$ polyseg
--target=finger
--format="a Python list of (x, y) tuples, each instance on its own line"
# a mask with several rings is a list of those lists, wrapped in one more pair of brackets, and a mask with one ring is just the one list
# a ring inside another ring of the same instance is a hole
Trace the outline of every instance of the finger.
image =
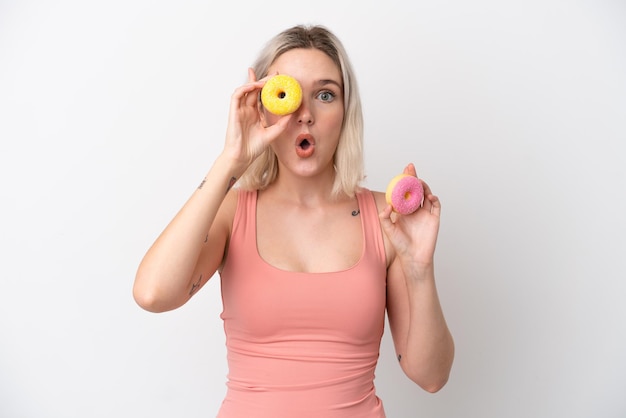
[(262, 82), (256, 81), (251, 83), (247, 83), (235, 89), (235, 90), (231, 98), (230, 107), (230, 115), (236, 115), (242, 107), (243, 108), (249, 106), (249, 102), (254, 104), (252, 106), (256, 108), (256, 98), (257, 94), (252, 92), (258, 91), (262, 86)]
[(279, 74), (278, 71), (273, 71), (272, 73), (268, 73), (265, 77), (263, 77), (259, 80), (257, 81), (260, 81), (264, 83), (268, 81), (271, 78)]
[(427, 199), (428, 199), (429, 203), (429, 209), (430, 213), (434, 215), (439, 216), (441, 212), (441, 204), (439, 199), (437, 196), (430, 194)]
[(414, 164), (412, 163), (410, 163), (404, 168), (403, 173), (406, 174), (417, 177), (417, 176)]
[(430, 186), (422, 179), (420, 179), (420, 181), (422, 184), (424, 195), (425, 196), (431, 195), (432, 193)]
[(259, 81), (255, 81), (253, 82), (249, 82), (241, 86), (237, 87), (233, 93), (232, 98), (235, 102), (239, 103), (243, 99), (247, 98), (248, 93), (262, 88), (263, 83)]
[(250, 67), (248, 70), (248, 83), (255, 83), (258, 90), (253, 92), (247, 92), (245, 95), (245, 100), (244, 105), (252, 107), (256, 107), (260, 99), (258, 91), (261, 89), (263, 84), (257, 84), (257, 77), (254, 69)]
[(393, 211), (392, 205), (388, 204), (387, 204), (383, 210), (379, 213), (379, 217), (382, 219), (389, 219), (390, 221), (392, 211)]
[(424, 180), (420, 179), (420, 181), (422, 184), (424, 197), (423, 206), (427, 208), (428, 210), (432, 212), (432, 206), (436, 206), (441, 207), (438, 197), (433, 194), (430, 187)]
[(264, 126), (268, 142), (268, 144), (274, 141), (286, 128), (293, 114), (290, 114), (279, 117), (281, 118), (273, 124), (268, 126)]
[(253, 82), (257, 81), (256, 75), (254, 69), (251, 67), (249, 67), (248, 70), (248, 82)]

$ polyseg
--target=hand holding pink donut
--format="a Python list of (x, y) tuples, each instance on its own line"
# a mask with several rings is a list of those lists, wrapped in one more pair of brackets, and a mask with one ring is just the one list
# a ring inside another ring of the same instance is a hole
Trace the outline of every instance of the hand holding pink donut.
[[(402, 174), (393, 178), (385, 194), (387, 205), (380, 213), (381, 225), (386, 235), (391, 242), (397, 253), (407, 257), (406, 262), (419, 269), (432, 265), (440, 221), (441, 205), (438, 197), (433, 194), (428, 184), (417, 177), (413, 163), (407, 165)], [(413, 183), (416, 188), (403, 190), (402, 179), (409, 179), (404, 181)], [(392, 199), (394, 189), (399, 195), (399, 202), (394, 203)], [(410, 195), (401, 193), (408, 191)], [(394, 211), (398, 216), (392, 216)], [(408, 204), (405, 199), (413, 203)]]

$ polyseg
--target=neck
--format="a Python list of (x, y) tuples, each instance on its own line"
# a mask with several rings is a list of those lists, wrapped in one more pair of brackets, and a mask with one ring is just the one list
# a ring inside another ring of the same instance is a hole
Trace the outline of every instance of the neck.
[(322, 204), (338, 200), (332, 196), (332, 191), (335, 179), (335, 169), (331, 166), (328, 170), (312, 176), (300, 176), (290, 173), (285, 170), (280, 171), (274, 183), (268, 187), (267, 192), (284, 201), (292, 202), (294, 204), (305, 206), (318, 206)]

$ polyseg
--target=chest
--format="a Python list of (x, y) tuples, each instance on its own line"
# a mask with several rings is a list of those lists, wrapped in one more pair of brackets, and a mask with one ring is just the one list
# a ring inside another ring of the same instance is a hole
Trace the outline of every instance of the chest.
[(233, 341), (293, 341), (300, 339), (304, 342), (333, 340), (360, 348), (366, 342), (377, 346), (383, 329), (386, 294), (386, 266), (384, 256), (380, 248), (382, 244), (376, 225), (362, 214), (352, 215), (352, 210), (307, 212), (299, 211), (267, 212), (260, 210), (242, 212), (235, 222), (228, 256), (222, 275), (223, 317), (228, 335), (237, 336)]
[(362, 256), (364, 247), (363, 227), (360, 214), (353, 216), (351, 208), (347, 207), (343, 210), (314, 211), (296, 210), (282, 212), (271, 210), (259, 210), (257, 214), (256, 231), (257, 249), (261, 258), (274, 267), (288, 271), (316, 273), (346, 270), (356, 264)]

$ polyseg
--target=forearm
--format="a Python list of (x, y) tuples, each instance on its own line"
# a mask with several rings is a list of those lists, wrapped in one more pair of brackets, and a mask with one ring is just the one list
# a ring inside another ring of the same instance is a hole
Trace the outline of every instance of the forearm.
[[(197, 268), (199, 256), (204, 246), (208, 245), (209, 232), (228, 189), (243, 170), (230, 162), (227, 158), (219, 156), (200, 185), (155, 241), (142, 260), (138, 269), (133, 290), (134, 297), (140, 305), (149, 311), (162, 311), (174, 309), (187, 301), (191, 295), (191, 291), (200, 277)], [(221, 248), (210, 248), (214, 259), (221, 258), (225, 249)], [(208, 280), (215, 270), (204, 273), (203, 280)]]
[(437, 292), (434, 275), (434, 269), (431, 265), (423, 268), (405, 268), (405, 272), (409, 301), (409, 323), (405, 356), (401, 360), (402, 366), (408, 376), (426, 390), (434, 392), (440, 389), (447, 381), (454, 358), (454, 342), (446, 323)]

